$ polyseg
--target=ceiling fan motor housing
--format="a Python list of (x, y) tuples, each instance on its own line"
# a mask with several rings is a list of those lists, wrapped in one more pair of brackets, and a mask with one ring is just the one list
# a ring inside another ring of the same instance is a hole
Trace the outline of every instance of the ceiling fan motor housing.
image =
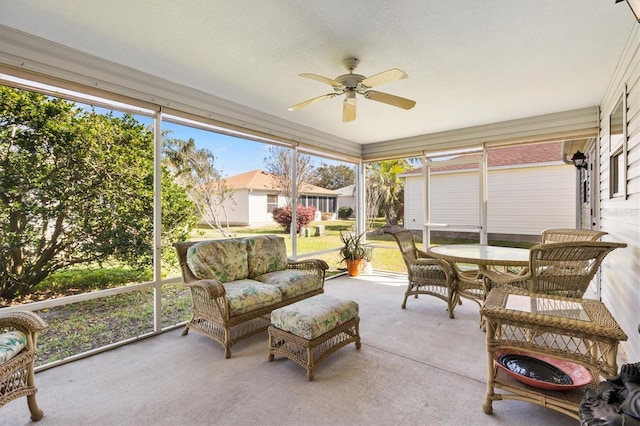
[(359, 87), (360, 82), (366, 78), (365, 76), (357, 74), (351, 74), (346, 74), (336, 77), (335, 80), (340, 83), (343, 87), (335, 88), (337, 92), (338, 91), (350, 90), (354, 90)]
[(336, 77), (335, 81), (339, 82), (343, 87), (337, 88), (333, 87), (337, 92), (342, 93), (346, 91), (352, 91), (354, 90), (362, 94), (362, 90), (366, 90), (366, 86), (362, 85), (361, 82), (368, 77), (358, 74), (354, 74), (353, 72), (357, 67), (359, 63), (359, 59), (355, 58), (348, 58), (343, 60), (342, 64), (349, 73)]

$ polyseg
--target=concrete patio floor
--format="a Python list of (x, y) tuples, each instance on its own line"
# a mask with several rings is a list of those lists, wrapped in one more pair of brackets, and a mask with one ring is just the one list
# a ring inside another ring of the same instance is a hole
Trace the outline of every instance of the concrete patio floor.
[[(495, 401), (492, 415), (483, 414), (482, 408), (486, 387), (485, 333), (478, 327), (478, 306), (467, 300), (455, 309), (455, 319), (449, 319), (444, 302), (432, 297), (409, 298), (406, 311), (400, 308), (407, 276), (377, 272), (355, 278), (343, 277), (326, 281), (325, 293), (357, 301), (360, 306), (362, 347), (358, 351), (353, 344), (339, 350), (317, 368), (314, 382), (307, 381), (305, 370), (292, 361), (279, 357), (268, 363), (266, 332), (248, 339), (232, 347), (232, 358), (226, 359), (220, 345), (195, 332), (183, 337), (179, 329), (35, 374), (38, 402), (45, 415), (38, 425), (404, 425), (577, 425), (576, 420), (546, 408), (519, 401)], [(31, 424), (25, 397), (0, 407), (0, 425)]]

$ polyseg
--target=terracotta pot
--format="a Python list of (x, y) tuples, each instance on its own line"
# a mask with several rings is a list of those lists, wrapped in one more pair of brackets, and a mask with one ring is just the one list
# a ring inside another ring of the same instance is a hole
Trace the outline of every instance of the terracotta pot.
[(353, 276), (354, 277), (359, 275), (361, 271), (362, 263), (362, 259), (358, 259), (356, 260), (348, 260), (347, 263), (347, 268), (349, 276)]

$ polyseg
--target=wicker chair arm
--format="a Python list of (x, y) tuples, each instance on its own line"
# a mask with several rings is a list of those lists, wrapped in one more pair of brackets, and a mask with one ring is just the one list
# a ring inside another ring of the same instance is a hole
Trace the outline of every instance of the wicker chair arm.
[(410, 270), (414, 271), (423, 267), (436, 267), (442, 270), (447, 278), (447, 280), (451, 280), (455, 277), (455, 273), (451, 265), (446, 261), (441, 259), (429, 258), (420, 258), (415, 260), (414, 260), (409, 263)]
[(211, 279), (207, 279), (185, 284), (190, 287), (199, 287), (208, 294), (210, 298), (214, 299), (219, 297), (223, 297), (226, 293), (226, 289), (225, 288), (220, 281)]
[(296, 261), (292, 260), (288, 260), (287, 269), (317, 270), (324, 271), (329, 270), (329, 265), (324, 260), (318, 259), (307, 259), (309, 260)]
[(411, 262), (412, 265), (438, 265), (444, 270), (449, 273), (453, 273), (453, 270), (450, 264), (446, 261), (441, 259), (437, 259), (432, 257), (425, 258), (419, 258)]
[(35, 333), (39, 332), (47, 327), (47, 325), (45, 321), (37, 315), (28, 311), (13, 311), (11, 312), (0, 312), (0, 330), (4, 328), (14, 328), (29, 333)]

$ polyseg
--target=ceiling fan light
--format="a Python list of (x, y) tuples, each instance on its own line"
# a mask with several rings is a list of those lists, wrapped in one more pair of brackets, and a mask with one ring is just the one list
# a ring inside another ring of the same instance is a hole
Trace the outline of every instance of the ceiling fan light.
[(347, 103), (349, 103), (355, 105), (356, 101), (356, 92), (353, 90), (349, 90), (345, 92), (345, 98), (344, 102)]

